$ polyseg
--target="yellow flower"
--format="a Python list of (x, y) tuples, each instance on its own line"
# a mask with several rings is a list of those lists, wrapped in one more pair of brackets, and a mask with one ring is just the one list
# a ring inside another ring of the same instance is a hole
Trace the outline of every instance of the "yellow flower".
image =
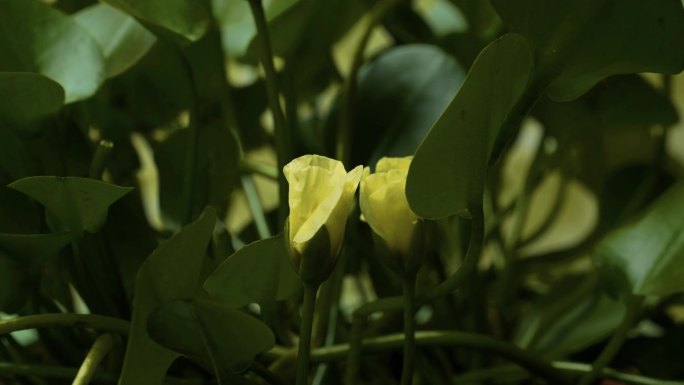
[(421, 222), (419, 217), (410, 209), (405, 193), (406, 179), (412, 156), (400, 158), (383, 158), (378, 161), (375, 173), (371, 174), (367, 167), (364, 172), (360, 188), (360, 206), (362, 213), (362, 219), (368, 223), (373, 231), (383, 242), (390, 255), (390, 265), (396, 270), (402, 272), (407, 269), (417, 268), (414, 247), (416, 240), (416, 233)]
[[(283, 168), (284, 173), (289, 185), (288, 201), (290, 209), (286, 237), (288, 241), (292, 259), (301, 276), (305, 280), (312, 277), (316, 279), (331, 272), (342, 245), (347, 218), (351, 209), (354, 196), (362, 174), (362, 167), (358, 166), (347, 174), (342, 162), (318, 155), (306, 155), (293, 160)], [(319, 239), (326, 239), (324, 250), (317, 243)]]

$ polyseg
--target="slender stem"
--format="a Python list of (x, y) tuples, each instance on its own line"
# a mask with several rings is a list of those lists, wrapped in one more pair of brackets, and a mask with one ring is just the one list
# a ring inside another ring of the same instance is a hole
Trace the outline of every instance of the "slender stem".
[(310, 363), (311, 341), (312, 328), (313, 322), (316, 298), (319, 284), (304, 283), (304, 298), (300, 328), (300, 334), (298, 355), (296, 381), (296, 385), (306, 385), (308, 381), (308, 376)]
[[(268, 100), (274, 123), (275, 136), (278, 170), (280, 171), (290, 159), (291, 153), (290, 137), (284, 114), (280, 102), (280, 95), (277, 75), (274, 64), (270, 38), (266, 18), (261, 0), (248, 0), (254, 19), (256, 25), (258, 46), (260, 59), (262, 65), (265, 73), (265, 78)], [(287, 184), (283, 174), (280, 172), (278, 174), (280, 202), (287, 202)], [(286, 213), (285, 211), (286, 205), (280, 204), (279, 223), (284, 221)]]
[(416, 349), (415, 332), (415, 303), (414, 303), (416, 275), (410, 274), (403, 279), (404, 313), (404, 335), (403, 360), (403, 364), (400, 383), (402, 385), (411, 385), (412, 381), (415, 364)]
[[(552, 384), (567, 385), (569, 380), (558, 370), (554, 368), (548, 363), (510, 343), (479, 334), (450, 331), (416, 331), (415, 336), (417, 346), (444, 347), (458, 347), (493, 354), (506, 358)], [(363, 340), (362, 347), (364, 351), (375, 352), (397, 349), (403, 346), (404, 340), (403, 332)], [(342, 360), (349, 354), (350, 348), (349, 344), (341, 344), (315, 349), (311, 355), (312, 362), (326, 362)]]
[(372, 32), (375, 27), (390, 10), (402, 0), (388, 0), (384, 1), (377, 1), (370, 11), (370, 16), (369, 21), (355, 50), (349, 75), (344, 85), (343, 93), (342, 106), (339, 118), (339, 122), (338, 135), (336, 143), (336, 157), (346, 165), (349, 161), (350, 147), (353, 135), (354, 109), (354, 105), (356, 97), (357, 79), (358, 73), (360, 68), (363, 63), (365, 49), (368, 44)]
[(607, 344), (594, 362), (592, 370), (584, 375), (579, 381), (578, 385), (588, 385), (594, 382), (600, 376), (602, 369), (609, 365), (612, 360), (617, 354), (627, 338), (627, 335), (633, 326), (642, 308), (644, 297), (640, 296), (630, 296), (626, 298), (626, 312), (622, 322), (617, 329)]
[[(0, 362), (0, 377), (4, 377), (10, 375), (28, 375), (36, 377), (65, 380), (71, 380), (77, 373), (79, 369), (68, 367), (45, 365), (28, 364), (5, 362)], [(92, 379), (98, 382), (116, 383), (119, 377), (108, 373), (95, 373)]]
[(113, 332), (122, 335), (128, 335), (130, 326), (129, 322), (124, 320), (106, 316), (90, 314), (57, 313), (59, 314), (48, 314), (32, 315), (14, 318), (7, 320), (0, 321), (0, 335), (6, 334), (22, 330), (38, 328), (55, 327), (70, 327), (89, 328)]
[(190, 84), (191, 97), (190, 106), (190, 119), (188, 129), (188, 138), (183, 181), (183, 200), (186, 205), (183, 218), (183, 223), (187, 224), (193, 221), (194, 215), (194, 206), (196, 191), (196, 178), (199, 148), (199, 113), (198, 98), (195, 77), (189, 60), (186, 53), (181, 50), (180, 54), (181, 58), (181, 62), (186, 73), (186, 76)]
[(277, 180), (278, 176), (278, 172), (277, 168), (267, 164), (259, 162), (251, 161), (246, 159), (242, 159), (241, 164), (241, 168), (246, 172), (257, 174), (265, 177), (270, 179)]
[(112, 150), (114, 145), (111, 141), (107, 140), (100, 140), (94, 154), (90, 165), (89, 172), (89, 178), (94, 179), (101, 179), (105, 166), (105, 162), (108, 156)]
[(345, 374), (345, 385), (354, 385), (357, 383), (357, 379), (360, 367), (363, 336), (363, 328), (365, 327), (367, 320), (366, 314), (361, 314), (359, 315), (355, 314), (352, 321), (350, 336), (349, 348), (347, 356), (347, 364)]
[(241, 181), (244, 192), (248, 202), (248, 205), (254, 219), (257, 229), (257, 231), (261, 239), (269, 238), (271, 236), (271, 232), (269, 228), (259, 196), (251, 176), (247, 175), (241, 176)]
[(256, 374), (263, 379), (267, 383), (273, 385), (285, 385), (285, 382), (281, 379), (275, 374), (258, 362), (254, 361), (250, 366), (249, 370)]
[(115, 337), (111, 334), (107, 333), (100, 336), (96, 340), (87, 354), (72, 384), (73, 385), (85, 385), (89, 384), (98, 367), (104, 358), (111, 350), (114, 345)]

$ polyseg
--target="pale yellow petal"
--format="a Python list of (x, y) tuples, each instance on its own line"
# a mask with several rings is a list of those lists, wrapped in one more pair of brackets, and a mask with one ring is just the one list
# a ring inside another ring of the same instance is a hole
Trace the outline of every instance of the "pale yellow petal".
[(393, 170), (398, 170), (402, 171), (407, 172), (413, 157), (414, 156), (409, 156), (405, 157), (384, 157), (379, 160), (376, 165), (376, 172), (383, 172)]

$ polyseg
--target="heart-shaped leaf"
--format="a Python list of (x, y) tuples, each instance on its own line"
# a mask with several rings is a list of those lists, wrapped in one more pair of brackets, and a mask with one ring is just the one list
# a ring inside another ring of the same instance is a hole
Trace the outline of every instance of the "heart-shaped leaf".
[(251, 303), (258, 303), (262, 305), (272, 304), (277, 300), (282, 300), (290, 297), (301, 287), (301, 283), (289, 260), (283, 235), (282, 234), (275, 237), (257, 241), (244, 247), (226, 259), (207, 279), (204, 284), (204, 288), (212, 297), (233, 308), (241, 307)]
[(133, 18), (118, 10), (106, 4), (96, 4), (81, 10), (74, 15), (75, 20), (93, 36), (101, 48), (105, 60), (107, 77), (114, 77), (134, 65), (142, 56), (146, 54), (156, 40), (156, 38)]
[(612, 289), (629, 292), (640, 295), (666, 295), (684, 290), (684, 184), (677, 184), (669, 189), (648, 208), (642, 216), (626, 226), (613, 231), (600, 242), (593, 254), (594, 262), (605, 274)]
[(121, 377), (118, 383), (129, 385), (163, 385), (167, 369), (179, 354), (161, 346), (152, 340), (147, 331), (148, 318), (154, 309), (164, 303), (193, 296), (199, 287), (199, 278), (208, 243), (216, 222), (216, 214), (212, 208), (206, 208), (198, 220), (188, 225), (157, 248), (148, 258), (139, 270), (136, 282), (130, 338), (127, 347)]
[(406, 189), (407, 197), (413, 211), (424, 218), (440, 218), (466, 211), (473, 192), (481, 190), (484, 183), (484, 174), (494, 141), (504, 120), (525, 89), (532, 65), (531, 53), (525, 41), (520, 35), (508, 34), (488, 45), (476, 59), (457, 94), (432, 128), (418, 149), (409, 171)]
[(610, 75), (642, 72), (677, 73), (684, 69), (684, 10), (680, 0), (622, 0), (492, 0), (493, 5), (510, 31), (522, 34), (528, 41), (534, 52), (537, 75), (550, 84), (548, 92), (553, 99), (567, 101), (582, 95), (601, 79)]
[[(89, 97), (94, 94), (104, 78), (104, 64), (102, 54), (94, 38), (83, 28), (70, 17), (42, 2), (33, 0), (0, 0), (0, 52), (0, 71), (9, 72), (36, 72), (46, 76), (59, 83), (64, 89), (66, 104)], [(54, 108), (59, 98), (59, 92), (53, 85), (49, 85), (44, 81), (39, 81), (41, 93), (36, 96), (48, 110)], [(45, 92), (49, 92), (49, 97), (45, 97)]]
[(97, 231), (105, 222), (109, 206), (129, 192), (133, 188), (118, 186), (87, 178), (71, 177), (37, 176), (20, 179), (8, 186), (27, 195), (44, 205), (51, 216), (51, 224), (56, 231), (68, 230), (73, 232), (75, 237), (81, 234), (84, 230), (93, 233)]

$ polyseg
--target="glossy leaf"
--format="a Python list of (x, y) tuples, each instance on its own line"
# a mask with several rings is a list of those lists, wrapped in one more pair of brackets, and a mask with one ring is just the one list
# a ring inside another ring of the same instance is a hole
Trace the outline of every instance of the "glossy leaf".
[(99, 45), (104, 55), (107, 77), (116, 76), (135, 64), (142, 56), (146, 54), (156, 40), (156, 38), (133, 18), (106, 4), (95, 4), (80, 11), (74, 15), (75, 20), (93, 36)]
[(121, 377), (118, 383), (129, 385), (162, 385), (166, 371), (179, 354), (161, 346), (152, 340), (147, 331), (148, 318), (154, 309), (165, 303), (193, 296), (199, 287), (199, 278), (208, 243), (216, 222), (216, 216), (213, 209), (207, 208), (196, 221), (186, 226), (179, 232), (158, 247), (148, 258), (140, 269), (137, 277), (133, 307), (133, 318), (131, 328), (131, 337), (127, 346)]
[(595, 263), (604, 273), (612, 289), (643, 295), (667, 295), (684, 290), (684, 218), (684, 184), (679, 183), (670, 188), (646, 210), (642, 216), (631, 223), (612, 232), (600, 242), (593, 254)]
[(277, 236), (252, 243), (239, 250), (223, 262), (207, 279), (204, 284), (204, 288), (212, 297), (233, 308), (241, 307), (251, 303), (258, 303), (262, 305), (271, 304), (277, 300), (287, 299), (291, 296), (301, 287), (301, 283), (289, 259), (284, 240), (282, 234)]
[(221, 378), (246, 370), (256, 355), (265, 352), (274, 346), (275, 340), (271, 330), (256, 318), (224, 304), (207, 300), (196, 299), (168, 302), (151, 314), (148, 323), (148, 330), (154, 340), (167, 347), (190, 357), (208, 358), (217, 373), (217, 377)]
[[(42, 2), (33, 0), (0, 0), (0, 49), (3, 53), (0, 57), (0, 71), (11, 72), (36, 72), (46, 76), (60, 84), (64, 89), (66, 104), (89, 97), (94, 94), (104, 78), (104, 64), (102, 54), (94, 38), (83, 28), (70, 17)], [(43, 85), (43, 90), (37, 98), (46, 98), (44, 88), (50, 87), (48, 107), (54, 107), (59, 92), (52, 86)]]
[(406, 193), (412, 209), (419, 215), (426, 218), (440, 218), (465, 211), (474, 192), (482, 189), (485, 170), (495, 138), (505, 118), (524, 90), (531, 70), (532, 61), (528, 46), (520, 35), (508, 34), (487, 46), (475, 61), (457, 94), (432, 128), (417, 151), (408, 174)]
[(553, 99), (567, 101), (582, 95), (601, 79), (609, 75), (642, 72), (678, 73), (684, 68), (684, 10), (680, 0), (626, 0), (622, 1), (606, 0), (492, 0), (495, 8), (510, 31), (522, 34), (528, 41), (534, 52), (538, 75), (551, 85), (548, 92)]
[(382, 156), (404, 156), (412, 154), (458, 90), (465, 74), (453, 58), (440, 49), (429, 45), (415, 44), (400, 46), (390, 50), (362, 68), (358, 88), (356, 121), (353, 129), (360, 134), (354, 135), (354, 158), (352, 164), (374, 164)]
[(190, 41), (194, 41), (199, 40), (206, 31), (209, 24), (209, 12), (205, 7), (203, 2), (190, 0), (104, 0), (102, 1), (132, 16), (163, 28), (181, 36)]
[(12, 183), (10, 187), (27, 195), (44, 205), (54, 220), (49, 221), (56, 231), (69, 230), (73, 232), (75, 236), (81, 234), (83, 230), (94, 233), (105, 223), (108, 207), (133, 189), (131, 188), (118, 186), (91, 179), (74, 177), (36, 176), (22, 179)]
[(49, 78), (36, 73), (24, 72), (0, 72), (0, 101), (0, 119), (16, 124), (29, 123), (56, 112), (63, 106), (65, 98), (65, 92), (60, 84)]

